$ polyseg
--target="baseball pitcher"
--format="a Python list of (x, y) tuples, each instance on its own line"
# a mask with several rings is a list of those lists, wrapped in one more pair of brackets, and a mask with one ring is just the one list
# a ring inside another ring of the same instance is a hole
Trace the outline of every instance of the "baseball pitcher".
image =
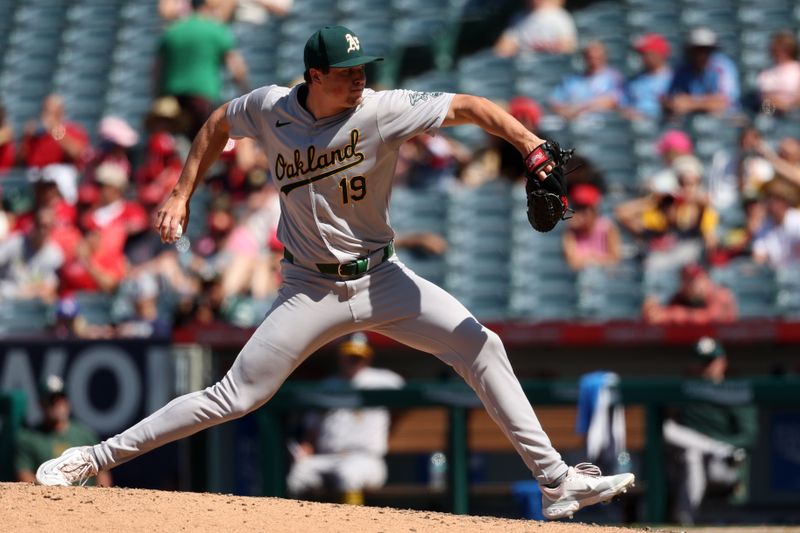
[(364, 65), (382, 58), (366, 55), (358, 35), (343, 26), (325, 27), (311, 36), (304, 49), (305, 82), (293, 88), (266, 85), (217, 108), (195, 138), (180, 179), (157, 215), (156, 228), (164, 242), (174, 243), (189, 222), (188, 200), (229, 139), (248, 137), (260, 143), (268, 157), (281, 202), (280, 239), (286, 249), (282, 265), (284, 281), (276, 301), (225, 376), (210, 388), (179, 397), (131, 428), (94, 446), (74, 448), (40, 466), (36, 481), (46, 485), (73, 485), (162, 445), (251, 412), (269, 400), (281, 384), (306, 357), (334, 339), (361, 330), (374, 331), (435, 356), (451, 366), (471, 386), (542, 487), (544, 516), (554, 519), (570, 516), (582, 507), (610, 499), (633, 484), (633, 474), (602, 476), (598, 468), (585, 462), (570, 468), (551, 444), (513, 372), (500, 338), (482, 325), (449, 293), (413, 273), (395, 256), (387, 211), (399, 145), (413, 136), (454, 125), (474, 124), (516, 146), (528, 167), (528, 216), (534, 229), (548, 231), (569, 212), (561, 167), (571, 152), (561, 150), (555, 142), (542, 140), (491, 101), (472, 95), (394, 90), (376, 92), (366, 88)]

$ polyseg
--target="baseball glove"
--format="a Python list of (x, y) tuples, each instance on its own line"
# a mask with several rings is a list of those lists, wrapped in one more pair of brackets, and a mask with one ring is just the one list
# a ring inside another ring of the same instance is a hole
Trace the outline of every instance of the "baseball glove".
[[(526, 172), (527, 214), (529, 222), (536, 231), (543, 232), (551, 231), (559, 221), (568, 219), (572, 211), (568, 205), (566, 181), (564, 173), (564, 166), (574, 153), (573, 149), (567, 150), (561, 149), (557, 142), (547, 139), (543, 144), (532, 151), (525, 159)], [(554, 167), (544, 180), (540, 180), (537, 173), (546, 166), (552, 163)]]

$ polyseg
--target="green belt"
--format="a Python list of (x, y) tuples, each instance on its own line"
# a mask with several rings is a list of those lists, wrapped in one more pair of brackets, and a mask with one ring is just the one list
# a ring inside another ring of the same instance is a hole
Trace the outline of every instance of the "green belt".
[[(341, 264), (337, 263), (327, 264), (316, 264), (317, 269), (322, 273), (342, 277), (352, 277), (361, 275), (367, 272), (369, 265), (369, 257), (363, 257), (350, 262)], [(387, 246), (382, 249), (383, 253), (379, 262), (372, 266), (385, 262), (394, 255), (394, 247), (391, 241)], [(284, 258), (291, 263), (295, 264), (295, 257), (284, 247)]]

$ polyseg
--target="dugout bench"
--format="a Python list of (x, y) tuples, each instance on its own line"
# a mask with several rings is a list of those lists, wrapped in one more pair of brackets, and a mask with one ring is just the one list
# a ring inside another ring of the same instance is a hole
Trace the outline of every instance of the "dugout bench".
[[(285, 415), (289, 412), (300, 410), (382, 406), (392, 409), (407, 409), (425, 407), (441, 407), (446, 409), (447, 431), (448, 487), (451, 510), (454, 514), (467, 514), (469, 510), (468, 456), (470, 443), (467, 412), (472, 409), (483, 409), (479, 399), (465, 384), (457, 382), (414, 381), (399, 390), (380, 390), (324, 389), (319, 383), (287, 382), (259, 412), (259, 428), (264, 460), (263, 464), (264, 496), (285, 496), (285, 479), (287, 467)], [(689, 402), (716, 400), (738, 404), (754, 404), (760, 406), (800, 406), (800, 379), (763, 377), (744, 380), (730, 380), (719, 386), (702, 381), (670, 378), (624, 378), (618, 386), (621, 400), (626, 406), (641, 406), (644, 416), (643, 481), (648, 484), (645, 493), (645, 520), (651, 523), (663, 522), (666, 517), (667, 491), (662, 430), (664, 407)], [(575, 406), (578, 395), (577, 382), (570, 380), (526, 381), (521, 384), (534, 408), (548, 406)], [(543, 420), (544, 427), (548, 429), (548, 420)]]

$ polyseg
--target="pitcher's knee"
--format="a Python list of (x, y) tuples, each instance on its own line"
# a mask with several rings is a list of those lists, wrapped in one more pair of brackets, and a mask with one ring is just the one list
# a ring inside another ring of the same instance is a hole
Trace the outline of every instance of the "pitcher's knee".
[(497, 359), (506, 360), (507, 358), (505, 349), (501, 339), (496, 333), (490, 330), (486, 329), (487, 339), (479, 356), (482, 360), (493, 360)]
[(221, 381), (216, 384), (206, 389), (206, 393), (210, 400), (219, 405), (223, 413), (224, 418), (229, 419), (234, 419), (239, 418), (249, 413), (258, 407), (261, 403), (259, 398), (239, 388), (234, 390), (223, 381)]

